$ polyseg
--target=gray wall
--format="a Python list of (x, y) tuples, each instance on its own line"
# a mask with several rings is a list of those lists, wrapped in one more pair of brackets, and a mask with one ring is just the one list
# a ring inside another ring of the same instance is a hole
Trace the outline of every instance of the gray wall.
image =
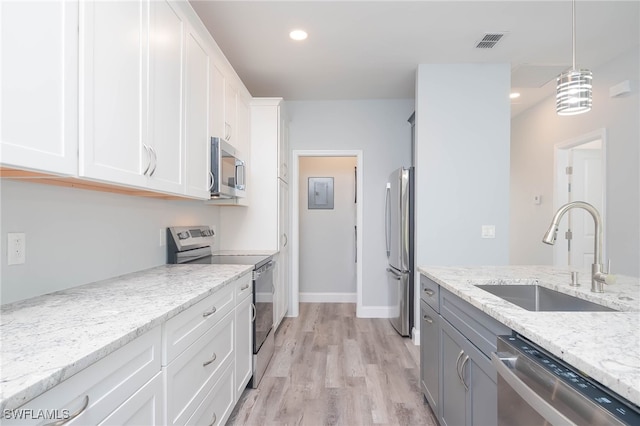
[[(3, 179), (1, 183), (1, 254), (1, 304), (113, 277), (166, 263), (167, 248), (160, 246), (160, 231), (168, 226), (197, 224), (218, 226), (218, 207), (206, 206), (201, 201), (168, 201), (7, 180)], [(9, 232), (26, 232), (26, 264), (7, 266), (7, 236)]]
[[(614, 273), (635, 276), (640, 276), (640, 166), (640, 112), (638, 92), (638, 78), (640, 71), (639, 50), (635, 49), (594, 70), (593, 108), (590, 112), (575, 116), (558, 116), (555, 112), (555, 98), (550, 97), (512, 120), (511, 168), (511, 222), (510, 259), (512, 264), (553, 264), (553, 248), (540, 242), (541, 238), (548, 226), (555, 210), (553, 181), (554, 145), (605, 127), (607, 135), (606, 163), (607, 171), (606, 194), (606, 231), (605, 240)], [(608, 88), (625, 80), (631, 80), (633, 89), (631, 94), (618, 98), (610, 98)], [(534, 193), (542, 194), (542, 204), (535, 206), (531, 200)]]
[[(299, 209), (299, 273), (300, 293), (352, 293), (355, 303), (356, 285), (355, 243), (356, 205), (354, 201), (355, 193), (355, 183), (354, 168), (357, 162), (356, 157), (301, 157), (299, 167), (299, 206), (291, 206)], [(308, 209), (308, 177), (334, 177), (334, 209)]]
[(399, 99), (401, 100), (297, 101), (286, 102), (290, 121), (290, 144), (292, 150), (363, 150), (363, 243), (362, 252), (363, 272), (362, 296), (363, 308), (372, 307), (386, 307), (390, 305), (386, 275), (387, 260), (385, 250), (384, 227), (384, 207), (385, 187), (390, 173), (397, 167), (410, 165), (410, 126), (407, 120), (413, 111), (414, 103), (412, 99)]
[[(510, 115), (509, 93), (510, 85), (510, 66), (506, 64), (431, 64), (418, 66), (416, 92), (416, 265), (499, 265), (508, 263), (509, 225), (509, 169)], [(496, 225), (495, 239), (481, 239), (482, 225)]]

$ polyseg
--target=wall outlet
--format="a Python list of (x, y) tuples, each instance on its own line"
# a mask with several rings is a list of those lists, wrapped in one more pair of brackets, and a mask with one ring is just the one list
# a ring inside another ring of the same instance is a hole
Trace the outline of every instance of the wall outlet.
[(482, 225), (482, 238), (495, 238), (495, 225)]
[(8, 233), (8, 244), (7, 248), (8, 256), (8, 265), (23, 264), (26, 262), (26, 233)]
[(167, 242), (166, 240), (167, 236), (167, 232), (166, 228), (160, 228), (159, 233), (159, 247), (163, 247), (166, 246)]
[(210, 227), (211, 230), (212, 228), (214, 235), (214, 237), (217, 237), (217, 232), (216, 227), (217, 226), (213, 225), (208, 226)]

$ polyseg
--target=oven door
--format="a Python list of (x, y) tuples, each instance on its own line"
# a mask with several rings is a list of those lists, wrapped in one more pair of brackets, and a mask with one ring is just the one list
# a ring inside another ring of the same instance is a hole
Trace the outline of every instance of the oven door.
[(257, 354), (273, 326), (273, 294), (274, 288), (273, 273), (274, 263), (272, 260), (260, 268), (254, 271), (254, 294), (253, 292), (255, 310), (254, 333), (254, 338), (253, 342), (254, 348), (254, 354)]

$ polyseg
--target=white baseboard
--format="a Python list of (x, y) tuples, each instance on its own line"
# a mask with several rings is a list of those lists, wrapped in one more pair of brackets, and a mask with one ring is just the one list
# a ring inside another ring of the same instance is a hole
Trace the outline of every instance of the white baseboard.
[(357, 313), (357, 317), (362, 318), (392, 318), (397, 315), (394, 315), (394, 311), (397, 312), (397, 308), (389, 306), (363, 306)]
[(357, 299), (356, 293), (304, 293), (300, 292), (299, 295), (299, 302), (302, 303), (356, 303)]
[(415, 346), (420, 346), (420, 330), (414, 327), (412, 330), (412, 340)]

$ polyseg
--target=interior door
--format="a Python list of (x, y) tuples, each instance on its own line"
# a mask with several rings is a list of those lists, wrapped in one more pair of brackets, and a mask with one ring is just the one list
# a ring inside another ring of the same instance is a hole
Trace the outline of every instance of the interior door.
[[(602, 149), (591, 148), (579, 149), (572, 149), (572, 166), (571, 201), (584, 201), (593, 205), (603, 215), (603, 208), (602, 159)], [(574, 209), (569, 212), (570, 216), (571, 240), (569, 253), (570, 265), (579, 268), (587, 267), (593, 263), (595, 230), (594, 221), (589, 213), (581, 209)]]

